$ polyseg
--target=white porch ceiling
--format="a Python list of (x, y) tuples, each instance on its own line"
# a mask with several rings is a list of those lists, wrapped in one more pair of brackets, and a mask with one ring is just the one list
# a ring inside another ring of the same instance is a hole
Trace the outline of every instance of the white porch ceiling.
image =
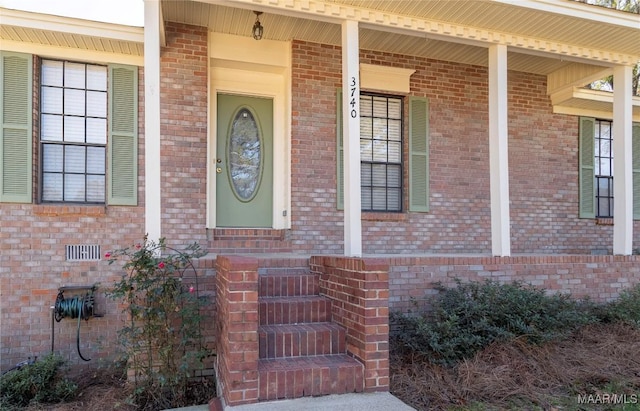
[[(640, 56), (640, 16), (614, 11), (613, 16), (623, 21), (622, 25), (551, 13), (518, 6), (518, 1), (507, 5), (500, 1), (476, 0), (325, 0), (326, 7), (336, 7), (336, 16), (345, 8), (387, 13), (394, 16), (454, 24), (499, 34), (505, 34), (599, 50), (612, 50), (618, 53)], [(255, 17), (251, 9), (265, 11), (260, 19), (265, 29), (264, 38), (285, 41), (296, 39), (334, 45), (339, 45), (341, 40), (341, 26), (321, 18), (312, 20), (310, 16), (298, 15), (294, 17), (288, 9), (270, 8), (265, 7), (279, 2), (214, 0), (190, 1), (162, 0), (164, 20), (207, 27), (212, 31), (249, 37)], [(364, 49), (421, 56), (453, 62), (486, 66), (488, 61), (486, 48), (453, 38), (447, 38), (429, 33), (401, 33), (374, 27), (370, 24), (363, 24), (360, 33), (360, 47)], [(519, 50), (511, 47), (508, 64), (510, 69), (545, 75), (571, 64), (571, 59), (558, 55), (535, 53), (525, 49)], [(612, 10), (593, 8), (599, 12), (609, 13), (602, 19), (607, 22)], [(555, 3), (576, 3), (569, 0), (560, 0)], [(589, 6), (576, 4), (592, 13)]]
[(27, 52), (32, 51), (56, 53), (72, 51), (76, 53), (89, 51), (91, 56), (101, 53), (105, 55), (139, 57), (143, 56), (143, 28), (107, 23), (8, 9), (0, 8), (0, 38), (2, 49)]
[(80, 34), (13, 26), (3, 25), (0, 26), (0, 39), (18, 42), (23, 42), (58, 47), (71, 48), (83, 50), (91, 50), (110, 53), (139, 56), (143, 56), (143, 44), (138, 42), (113, 39), (95, 36), (88, 36)]
[[(567, 6), (596, 12), (602, 18), (596, 20), (585, 18), (584, 14), (578, 18), (578, 12), (568, 16), (545, 11), (543, 7), (552, 2), (540, 2), (540, 10), (525, 6), (534, 3), (521, 0), (517, 1), (463, 0), (406, 0), (402, 1), (386, 0), (325, 0), (328, 2), (378, 10), (402, 15), (419, 17), (437, 21), (453, 23), (503, 33), (514, 33), (522, 36), (584, 46), (597, 49), (608, 49), (613, 47), (618, 52), (640, 55), (640, 15), (636, 15), (577, 3), (570, 0), (563, 0), (554, 2)], [(608, 22), (608, 15), (624, 18), (626, 27), (615, 26)], [(613, 29), (620, 38), (612, 39)]]
[[(595, 67), (587, 72), (602, 72), (617, 61), (640, 62), (640, 15), (586, 5), (570, 0), (279, 0), (208, 0), (190, 1), (162, 0), (164, 20), (206, 27), (213, 32), (249, 37), (256, 17), (252, 10), (263, 11), (260, 19), (264, 27), (264, 38), (283, 41), (295, 39), (333, 45), (341, 45), (341, 18), (360, 18), (360, 49), (424, 57), (432, 59), (487, 67), (488, 63), (487, 48), (494, 40), (509, 44), (508, 69), (554, 77), (554, 87), (565, 90), (566, 99), (554, 99), (555, 109), (573, 114), (586, 112), (610, 115), (613, 106), (609, 100), (605, 102), (570, 93), (581, 79), (584, 85), (594, 80), (583, 76), (584, 65)], [(638, 118), (640, 108), (634, 100), (634, 117)], [(558, 78), (564, 78), (565, 82), (558, 83)]]
[[(488, 55), (486, 49), (466, 44), (455, 43), (425, 37), (420, 37), (369, 29), (360, 29), (360, 47), (364, 49), (427, 57), (440, 60), (483, 66), (488, 65)], [(251, 10), (241, 9), (195, 2), (175, 1), (164, 1), (163, 6), (164, 20), (207, 27), (212, 31), (241, 36), (250, 36), (252, 26), (255, 20), (255, 15)], [(341, 42), (341, 28), (338, 24), (293, 17), (266, 12), (259, 18), (265, 29), (264, 38), (283, 41), (295, 39), (339, 46)], [(545, 74), (571, 63), (537, 56), (509, 53), (509, 68), (516, 70)]]

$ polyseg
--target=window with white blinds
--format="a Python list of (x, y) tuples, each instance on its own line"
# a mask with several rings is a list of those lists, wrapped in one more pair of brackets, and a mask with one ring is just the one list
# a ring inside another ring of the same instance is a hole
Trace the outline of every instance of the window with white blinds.
[(402, 211), (402, 147), (403, 102), (402, 98), (378, 95), (371, 95), (363, 93), (360, 98), (361, 119), (360, 124), (361, 185), (361, 202), (363, 211)]
[(52, 60), (42, 60), (41, 71), (40, 117), (41, 121), (40, 133), (42, 174), (41, 197), (43, 202), (104, 203), (106, 189), (107, 100), (107, 66)]

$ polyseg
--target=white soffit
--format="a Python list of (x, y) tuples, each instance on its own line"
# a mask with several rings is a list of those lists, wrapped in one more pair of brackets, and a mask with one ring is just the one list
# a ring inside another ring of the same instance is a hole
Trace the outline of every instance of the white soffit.
[(548, 74), (547, 79), (547, 93), (550, 95), (568, 88), (569, 87), (583, 87), (607, 76), (612, 75), (612, 69), (604, 67), (577, 63), (572, 63)]
[[(599, 62), (610, 66), (620, 64), (631, 65), (640, 60), (640, 22), (634, 23), (638, 16), (620, 12), (606, 13), (605, 23), (596, 19), (602, 9), (583, 4), (573, 4), (571, 8), (561, 6), (573, 2), (565, 1), (523, 0), (524, 7), (517, 1), (488, 0), (482, 1), (422, 0), (204, 0), (200, 4), (207, 3), (215, 6), (208, 9), (209, 19), (222, 17), (215, 7), (226, 6), (233, 12), (224, 12), (224, 19), (243, 18), (234, 26), (245, 28), (251, 18), (251, 10), (264, 11), (265, 36), (271, 36), (268, 27), (274, 27), (284, 35), (289, 34), (288, 39), (301, 39), (313, 41), (310, 37), (317, 36), (319, 43), (328, 29), (311, 28), (315, 33), (309, 33), (307, 21), (335, 23), (345, 20), (359, 21), (361, 29), (369, 29), (486, 47), (492, 44), (503, 44), (509, 46), (511, 51), (538, 52), (559, 58)], [(164, 1), (176, 8), (187, 7), (191, 2)], [(548, 6), (541, 11), (533, 7), (534, 3)], [(184, 13), (181, 17), (191, 19), (201, 18)], [(207, 25), (212, 31), (217, 31), (219, 25)], [(175, 11), (166, 16), (170, 20), (176, 15)], [(267, 15), (274, 18), (267, 26)], [(242, 10), (248, 11), (243, 16)]]
[(92, 56), (124, 55), (131, 61), (137, 61), (143, 54), (144, 28), (136, 27), (42, 14), (1, 8), (2, 24), (0, 28), (0, 37), (3, 49), (14, 48), (22, 46), (22, 51), (26, 52), (43, 53), (64, 53), (64, 50), (88, 50)]

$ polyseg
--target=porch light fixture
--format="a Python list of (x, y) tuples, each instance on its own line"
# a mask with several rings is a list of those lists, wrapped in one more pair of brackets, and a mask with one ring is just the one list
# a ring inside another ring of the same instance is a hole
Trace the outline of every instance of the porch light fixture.
[(259, 20), (259, 16), (263, 13), (258, 11), (253, 11), (256, 15), (256, 20), (253, 26), (252, 31), (252, 35), (255, 40), (261, 40), (262, 38), (264, 29)]

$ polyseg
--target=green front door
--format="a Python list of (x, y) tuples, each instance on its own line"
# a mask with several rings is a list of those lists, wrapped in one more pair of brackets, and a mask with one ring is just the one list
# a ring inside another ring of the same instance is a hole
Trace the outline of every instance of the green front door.
[(216, 175), (216, 227), (239, 227), (272, 228), (273, 178), (273, 104), (272, 99), (222, 94), (217, 94), (217, 154), (215, 171)]

